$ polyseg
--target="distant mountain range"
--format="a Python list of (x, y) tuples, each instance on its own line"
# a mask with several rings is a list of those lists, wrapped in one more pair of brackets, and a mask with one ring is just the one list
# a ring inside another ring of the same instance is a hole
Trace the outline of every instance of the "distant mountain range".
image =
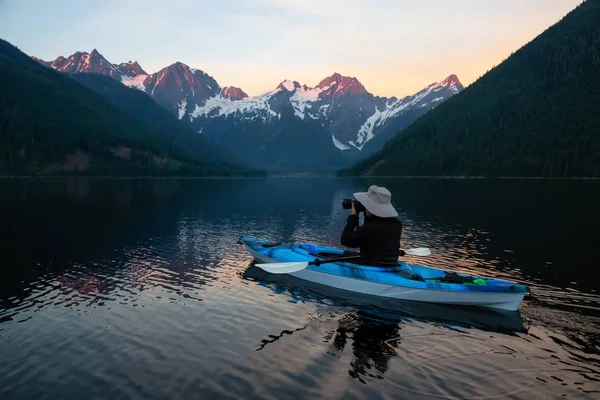
[(335, 73), (311, 87), (287, 79), (267, 93), (250, 97), (240, 87), (221, 87), (215, 79), (202, 71), (178, 62), (150, 75), (136, 62), (112, 64), (95, 49), (90, 53), (82, 52), (48, 61), (28, 57), (4, 41), (0, 41), (0, 174), (43, 174), (84, 171), (106, 174), (144, 174), (247, 175), (262, 174), (257, 168), (283, 172), (326, 171), (347, 166), (338, 175), (430, 176), (449, 175), (486, 176), (600, 176), (600, 0), (588, 0), (465, 90), (455, 74), (405, 98), (382, 98), (369, 93), (358, 79)]
[[(196, 132), (163, 109), (145, 94), (126, 87), (111, 78), (119, 77), (121, 72), (95, 52), (89, 56), (81, 55), (76, 66), (72, 60), (62, 59), (55, 62), (64, 68), (73, 71), (84, 67), (108, 75), (88, 74), (83, 77), (76, 75), (68, 76), (42, 66), (7, 42), (0, 39), (0, 175), (28, 176), (67, 175), (104, 175), (151, 176), (162, 175), (223, 176), (257, 176), (265, 173), (241, 165), (228, 151)], [(131, 65), (131, 72), (137, 68)]]
[(587, 0), (561, 20), (459, 94), (418, 120), (387, 143), (380, 152), (344, 171), (339, 175), (437, 176), (441, 175), (579, 177), (600, 176), (600, 0)]
[(127, 86), (142, 90), (165, 109), (203, 135), (226, 147), (241, 160), (256, 167), (290, 171), (339, 168), (365, 157), (380, 149), (386, 141), (422, 115), (464, 89), (456, 74), (432, 84), (415, 94), (400, 99), (374, 96), (356, 79), (335, 73), (312, 88), (294, 81), (284, 81), (273, 90), (258, 96), (250, 97), (239, 87), (221, 87), (214, 78), (202, 71), (177, 62), (153, 74), (147, 74), (136, 61), (113, 65), (95, 49), (91, 53), (77, 52), (67, 58), (61, 56), (53, 61), (36, 60), (44, 65), (65, 73), (95, 73), (109, 76)]

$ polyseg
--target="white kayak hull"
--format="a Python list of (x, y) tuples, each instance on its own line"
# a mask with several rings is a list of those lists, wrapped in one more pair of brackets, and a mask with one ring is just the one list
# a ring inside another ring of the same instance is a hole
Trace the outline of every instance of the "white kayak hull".
[[(404, 300), (443, 304), (484, 307), (509, 311), (517, 311), (524, 298), (525, 293), (500, 293), (478, 292), (455, 292), (440, 290), (413, 288), (368, 281), (330, 274), (309, 269), (305, 269), (300, 271), (288, 274), (288, 275), (311, 282), (349, 291), (370, 295)], [(251, 247), (245, 246), (255, 259), (265, 263), (274, 263), (278, 261), (255, 251)]]

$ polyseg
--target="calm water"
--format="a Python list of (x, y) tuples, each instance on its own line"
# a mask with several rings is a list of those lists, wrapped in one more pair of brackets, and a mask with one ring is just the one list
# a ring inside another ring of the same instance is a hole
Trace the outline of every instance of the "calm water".
[[(455, 180), (342, 180), (326, 178), (274, 178), (251, 180), (114, 180), (0, 181), (0, 399), (108, 398), (155, 399), (170, 398), (493, 398), (598, 398), (600, 387), (600, 304), (598, 263), (600, 181)], [(404, 224), (403, 247), (428, 246), (435, 254), (416, 260), (426, 265), (511, 279), (531, 286), (534, 296), (522, 305), (520, 313), (506, 313), (374, 299), (266, 274), (251, 265), (253, 260), (236, 241), (243, 234), (278, 240), (308, 241), (337, 246), (347, 213), (340, 207), (341, 199), (374, 183), (389, 187)]]

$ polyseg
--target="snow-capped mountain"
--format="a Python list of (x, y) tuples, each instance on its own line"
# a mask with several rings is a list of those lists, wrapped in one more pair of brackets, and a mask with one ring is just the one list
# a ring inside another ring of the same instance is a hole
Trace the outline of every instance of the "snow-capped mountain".
[(406, 126), (420, 115), (434, 108), (445, 100), (463, 90), (464, 86), (460, 82), (457, 76), (453, 74), (440, 82), (434, 83), (413, 95), (398, 99), (394, 97), (389, 99), (383, 98), (377, 98), (381, 106), (376, 106), (375, 111), (361, 126), (358, 131), (356, 143), (349, 143), (354, 146), (362, 146), (375, 137), (377, 132), (392, 124), (395, 120), (412, 114), (414, 116)]
[(229, 148), (248, 163), (266, 168), (293, 169), (311, 157), (310, 165), (317, 163), (323, 168), (333, 167), (356, 161), (380, 149), (387, 140), (407, 126), (420, 116), (464, 88), (454, 74), (439, 82), (434, 83), (413, 95), (399, 99), (372, 96), (356, 78), (348, 77), (335, 73), (314, 87), (309, 87), (298, 82), (287, 80), (282, 82), (274, 89), (262, 95), (235, 100), (220, 94), (209, 98), (204, 102), (190, 107), (190, 102), (186, 103), (186, 113), (180, 114), (180, 118), (219, 143)]
[(209, 98), (202, 104), (196, 104), (189, 114), (183, 114), (182, 118), (189, 118), (189, 122), (200, 129), (215, 119), (230, 117), (253, 121), (260, 120), (265, 123), (281, 117), (283, 108), (292, 109), (295, 117), (301, 120), (317, 120), (329, 131), (332, 143), (340, 150), (360, 150), (377, 135), (378, 130), (407, 114), (412, 115), (411, 122), (420, 115), (433, 108), (446, 99), (462, 90), (463, 86), (455, 75), (433, 84), (413, 95), (400, 99), (394, 98), (376, 97), (369, 93), (358, 80), (336, 73), (324, 79), (316, 86), (312, 88), (294, 81), (287, 80), (279, 84), (276, 89), (259, 96), (249, 97), (237, 100), (220, 95)]
[(85, 73), (94, 73), (108, 75), (116, 79), (121, 79), (122, 74), (115, 65), (112, 64), (107, 60), (95, 49), (91, 53), (83, 52), (77, 52), (67, 58), (60, 56), (50, 63), (36, 58), (36, 60), (59, 71), (69, 73), (74, 73), (78, 72)]
[(222, 89), (212, 77), (200, 70), (191, 68), (183, 63), (177, 62), (151, 75), (139, 75), (129, 79), (123, 77), (123, 83), (128, 86), (137, 88), (145, 92), (166, 109), (176, 115), (181, 119), (186, 115), (190, 113), (194, 106), (198, 104), (203, 104), (210, 98), (221, 95)]
[(140, 75), (148, 75), (142, 68), (137, 61), (132, 62), (131, 60), (126, 63), (122, 63), (116, 66), (119, 71), (126, 79), (130, 79)]
[(229, 87), (225, 87), (222, 89), (221, 96), (228, 99), (233, 100), (231, 101), (240, 100), (248, 97), (248, 96), (242, 89), (235, 87), (231, 86)]
[(136, 61), (114, 65), (107, 61), (96, 49), (90, 54), (79, 51), (68, 58), (60, 57), (51, 62), (37, 61), (63, 72), (90, 72), (108, 75), (128, 86), (145, 92), (163, 107), (196, 130), (228, 148), (251, 165), (266, 168), (287, 168), (288, 164), (307, 162), (327, 168), (354, 161), (380, 149), (387, 140), (423, 114), (464, 88), (455, 74), (414, 94), (400, 99), (375, 96), (367, 91), (363, 84), (356, 78), (335, 73), (312, 87), (289, 80), (282, 81), (275, 89), (261, 95), (249, 97), (242, 89), (235, 87), (221, 87), (214, 78), (202, 71), (178, 62), (148, 75)]
[(83, 52), (77, 52), (67, 58), (60, 56), (52, 61), (46, 61), (32, 56), (32, 58), (44, 65), (65, 73), (93, 73), (107, 75), (119, 80), (130, 80), (140, 75), (146, 76), (148, 75), (142, 68), (137, 61), (130, 61), (116, 65), (111, 63), (100, 53), (95, 48), (91, 53)]

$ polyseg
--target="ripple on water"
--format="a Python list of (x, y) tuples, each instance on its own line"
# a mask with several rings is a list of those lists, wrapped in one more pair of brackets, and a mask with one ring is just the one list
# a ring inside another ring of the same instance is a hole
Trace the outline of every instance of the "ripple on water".
[[(287, 203), (296, 201), (300, 192), (295, 181), (284, 190), (272, 189), (282, 197), (286, 190), (293, 194), (274, 203), (263, 197), (244, 212), (239, 211), (251, 201), (250, 197), (227, 192), (228, 184), (211, 191), (216, 200), (175, 188), (167, 180), (152, 189), (161, 196), (146, 195), (136, 203), (136, 189), (119, 198), (119, 207), (126, 207), (125, 200), (142, 208), (126, 208), (131, 215), (120, 214), (118, 230), (100, 227), (106, 241), (123, 230), (128, 234), (106, 245), (83, 246), (97, 237), (78, 242), (78, 234), (68, 238), (76, 249), (32, 262), (36, 271), (15, 282), (6, 296), (0, 296), (0, 398), (60, 398), (79, 397), (126, 398), (170, 398), (177, 397), (294, 399), (299, 398), (512, 398), (597, 397), (600, 390), (600, 335), (595, 314), (579, 311), (598, 308), (600, 296), (578, 279), (569, 279), (558, 284), (548, 278), (549, 271), (562, 263), (543, 258), (536, 273), (520, 246), (503, 244), (495, 229), (469, 228), (470, 223), (447, 221), (447, 213), (428, 214), (405, 208), (401, 215), (405, 228), (403, 247), (427, 246), (434, 250), (432, 257), (407, 259), (427, 265), (523, 282), (531, 286), (537, 299), (525, 303), (518, 314), (379, 300), (306, 284), (291, 278), (269, 276), (249, 266), (253, 260), (235, 240), (245, 234), (276, 240), (308, 241), (337, 246), (347, 212), (339, 208), (340, 199), (356, 188), (344, 181), (323, 204), (317, 196), (303, 200), (303, 209), (297, 212)], [(172, 190), (176, 202), (165, 204)], [(79, 195), (94, 190), (90, 184)], [(191, 188), (204, 185), (193, 181)]]

